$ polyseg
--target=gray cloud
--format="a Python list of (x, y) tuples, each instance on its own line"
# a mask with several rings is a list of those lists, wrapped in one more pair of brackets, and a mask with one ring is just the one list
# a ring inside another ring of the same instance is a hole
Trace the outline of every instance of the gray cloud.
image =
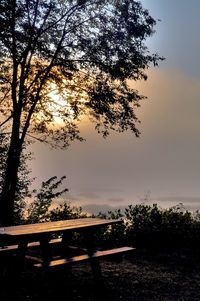
[(32, 161), (33, 176), (38, 176), (38, 182), (55, 174), (59, 176), (67, 175), (67, 187), (77, 203), (114, 204), (114, 198), (119, 205), (119, 200), (123, 200), (123, 204), (128, 204), (140, 201), (145, 191), (151, 191), (151, 199), (169, 195), (182, 195), (195, 197), (200, 195), (199, 179), (200, 175), (200, 162), (199, 158), (200, 144), (199, 136), (200, 130), (199, 114), (200, 110), (199, 91), (199, 80), (173, 70), (168, 72), (157, 69), (149, 73), (149, 80), (145, 83), (141, 83), (136, 86), (143, 94), (148, 96), (150, 100), (144, 100), (138, 113), (142, 122), (140, 127), (142, 132), (141, 138), (137, 139), (129, 133), (121, 134), (111, 134), (106, 141), (96, 134), (88, 122), (84, 120), (83, 131), (87, 139), (84, 143), (75, 142), (67, 151), (52, 151), (43, 145), (35, 144), (34, 148), (36, 160)]
[(123, 203), (125, 200), (122, 198), (112, 197), (114, 198), (109, 198), (108, 200), (109, 204), (110, 202), (113, 203)]
[(96, 193), (92, 192), (87, 191), (89, 192), (84, 192), (78, 193), (78, 198), (79, 196), (82, 200), (82, 198), (87, 199), (94, 199), (92, 200), (96, 199), (95, 200), (99, 199), (100, 196)]
[(82, 206), (83, 210), (84, 211), (88, 213), (97, 215), (99, 212), (106, 213), (109, 211), (116, 211), (114, 210), (118, 209), (124, 210), (124, 207), (121, 206), (121, 207), (106, 205), (107, 204), (100, 205), (94, 204), (90, 204), (88, 205), (84, 205)]

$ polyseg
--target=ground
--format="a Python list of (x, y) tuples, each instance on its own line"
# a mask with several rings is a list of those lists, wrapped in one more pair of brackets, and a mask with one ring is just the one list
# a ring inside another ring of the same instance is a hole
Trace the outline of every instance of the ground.
[(104, 285), (95, 285), (92, 276), (89, 264), (78, 264), (72, 268), (71, 273), (66, 273), (65, 268), (58, 268), (53, 270), (49, 273), (27, 271), (23, 273), (15, 288), (13, 287), (14, 283), (12, 281), (3, 286), (1, 292), (3, 295), (0, 300), (7, 301), (10, 296), (15, 300), (23, 301), (27, 300), (34, 301), (44, 300), (45, 301), (59, 301), (63, 300), (76, 301), (92, 301), (96, 300), (107, 301), (133, 301), (131, 300), (140, 301), (195, 301), (200, 300), (200, 257), (198, 251), (184, 250), (176, 250), (160, 251), (139, 249), (130, 255), (126, 255), (122, 262), (101, 262)]

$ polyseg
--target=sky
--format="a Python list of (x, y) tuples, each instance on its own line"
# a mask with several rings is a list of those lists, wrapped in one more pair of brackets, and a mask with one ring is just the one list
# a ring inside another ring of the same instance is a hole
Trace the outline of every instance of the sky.
[(165, 57), (164, 61), (159, 63), (159, 67), (149, 69), (147, 82), (133, 83), (133, 87), (137, 88), (141, 93), (149, 98), (141, 102), (141, 107), (137, 113), (141, 121), (139, 128), (141, 132), (140, 138), (136, 138), (130, 133), (117, 134), (113, 133), (105, 140), (93, 130), (93, 126), (86, 121), (81, 125), (82, 135), (86, 138), (86, 142), (74, 142), (66, 151), (56, 150), (50, 150), (47, 146), (37, 143), (32, 146), (36, 158), (31, 162), (32, 175), (36, 177), (35, 185), (48, 178), (55, 175), (60, 176), (67, 175), (66, 185), (70, 191), (63, 197), (73, 205), (80, 205), (91, 211), (106, 210), (115, 207), (119, 208), (131, 204), (142, 203), (149, 204), (156, 203), (162, 207), (169, 207), (182, 202), (187, 209), (200, 209), (200, 102), (199, 98), (200, 92), (200, 36), (199, 32), (200, 26), (200, 0), (141, 0), (143, 5), (157, 21), (156, 32), (147, 42), (150, 51), (156, 52)]

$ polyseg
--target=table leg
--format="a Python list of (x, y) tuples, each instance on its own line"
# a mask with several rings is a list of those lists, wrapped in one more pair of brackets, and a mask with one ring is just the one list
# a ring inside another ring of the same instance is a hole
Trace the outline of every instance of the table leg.
[[(66, 257), (71, 256), (71, 252), (72, 252), (70, 248), (70, 246), (72, 242), (72, 237), (73, 235), (71, 231), (69, 232), (67, 232), (63, 233), (62, 240), (62, 246), (61, 246), (62, 248), (61, 252), (62, 256)], [(67, 274), (70, 275), (71, 275), (72, 271), (72, 268), (70, 264), (68, 264), (65, 268)]]
[(69, 247), (72, 241), (72, 232), (65, 232), (64, 234), (63, 232), (62, 241), (62, 249), (64, 253), (65, 254), (70, 251), (70, 248)]
[(17, 269), (20, 273), (21, 272), (24, 266), (25, 260), (25, 254), (26, 256), (28, 242), (26, 241), (22, 241), (24, 242), (20, 242), (18, 246), (17, 253)]
[(50, 241), (49, 237), (43, 237), (40, 241), (40, 245), (42, 254), (43, 262), (43, 266), (44, 268), (48, 267), (49, 263), (51, 259), (51, 252), (49, 242)]
[[(95, 254), (93, 253), (96, 252), (97, 248), (96, 250), (95, 237), (95, 233), (93, 229), (88, 229), (88, 230), (84, 232), (84, 238), (88, 254), (89, 255)], [(102, 280), (101, 267), (98, 259), (96, 258), (91, 258), (90, 261), (90, 263), (92, 271), (94, 278), (97, 282), (102, 282)]]

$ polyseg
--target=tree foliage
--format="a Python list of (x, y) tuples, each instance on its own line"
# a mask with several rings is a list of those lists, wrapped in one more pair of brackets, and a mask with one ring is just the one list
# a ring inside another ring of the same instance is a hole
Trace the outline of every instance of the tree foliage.
[[(138, 121), (135, 111), (143, 97), (135, 90), (130, 88), (128, 80), (147, 79), (146, 70), (152, 62), (155, 66), (161, 58), (156, 54), (150, 54), (145, 44), (145, 40), (154, 33), (155, 21), (142, 6), (139, 1), (127, 0), (54, 0), (43, 1), (39, 0), (1, 0), (0, 6), (0, 111), (2, 118), (0, 127), (10, 131), (8, 151), (7, 155), (5, 177), (0, 201), (3, 214), (0, 218), (4, 224), (11, 224), (20, 158), (27, 136), (33, 136), (42, 141), (54, 142), (56, 146), (66, 147), (74, 139), (82, 139), (79, 133), (78, 122), (83, 114), (87, 114), (95, 123), (97, 131), (106, 137), (111, 129), (121, 132), (129, 130), (139, 137), (139, 131), (136, 125)], [(58, 119), (62, 121), (58, 127)]]
[(52, 204), (53, 200), (55, 200), (54, 201), (65, 193), (69, 189), (65, 188), (58, 190), (63, 181), (63, 180), (67, 178), (65, 176), (61, 177), (58, 181), (56, 176), (54, 176), (47, 180), (42, 182), (41, 187), (38, 191), (36, 190), (35, 189), (33, 196), (32, 194), (33, 200), (27, 209), (27, 214), (26, 223), (34, 223), (48, 221), (50, 218), (50, 212), (49, 210)]
[(86, 217), (89, 215), (82, 211), (82, 207), (78, 206), (72, 206), (65, 198), (65, 193), (69, 190), (65, 187), (63, 187), (63, 181), (67, 178), (63, 175), (59, 180), (55, 175), (47, 180), (42, 182), (40, 188), (33, 190), (31, 196), (26, 204), (20, 212), (21, 213), (16, 220), (16, 223), (19, 224), (25, 223), (27, 224), (44, 222), (49, 221), (55, 221), (60, 220), (80, 218)]
[[(21, 139), (26, 135), (27, 128), (32, 127), (32, 131), (42, 134), (42, 140), (50, 136), (56, 138), (64, 144), (71, 138), (78, 137), (72, 120), (87, 110), (97, 122), (97, 128), (106, 135), (110, 127), (122, 131), (130, 128), (136, 135), (140, 134), (134, 125), (137, 120), (132, 108), (137, 105), (142, 96), (128, 87), (127, 79), (146, 79), (145, 70), (152, 61), (156, 65), (160, 57), (156, 54), (150, 55), (143, 41), (154, 32), (155, 20), (144, 10), (138, 1), (59, 1), (19, 0), (13, 1), (5, 0), (0, 3), (1, 16), (0, 20), (1, 24), (0, 42), (1, 48), (0, 56), (1, 60), (1, 79), (2, 103), (8, 104), (0, 109), (8, 117), (14, 118), (15, 109), (20, 111), (21, 133)], [(55, 114), (62, 118), (66, 125), (54, 131), (47, 126), (55, 121)], [(51, 97), (52, 91), (66, 101), (61, 104)]]

